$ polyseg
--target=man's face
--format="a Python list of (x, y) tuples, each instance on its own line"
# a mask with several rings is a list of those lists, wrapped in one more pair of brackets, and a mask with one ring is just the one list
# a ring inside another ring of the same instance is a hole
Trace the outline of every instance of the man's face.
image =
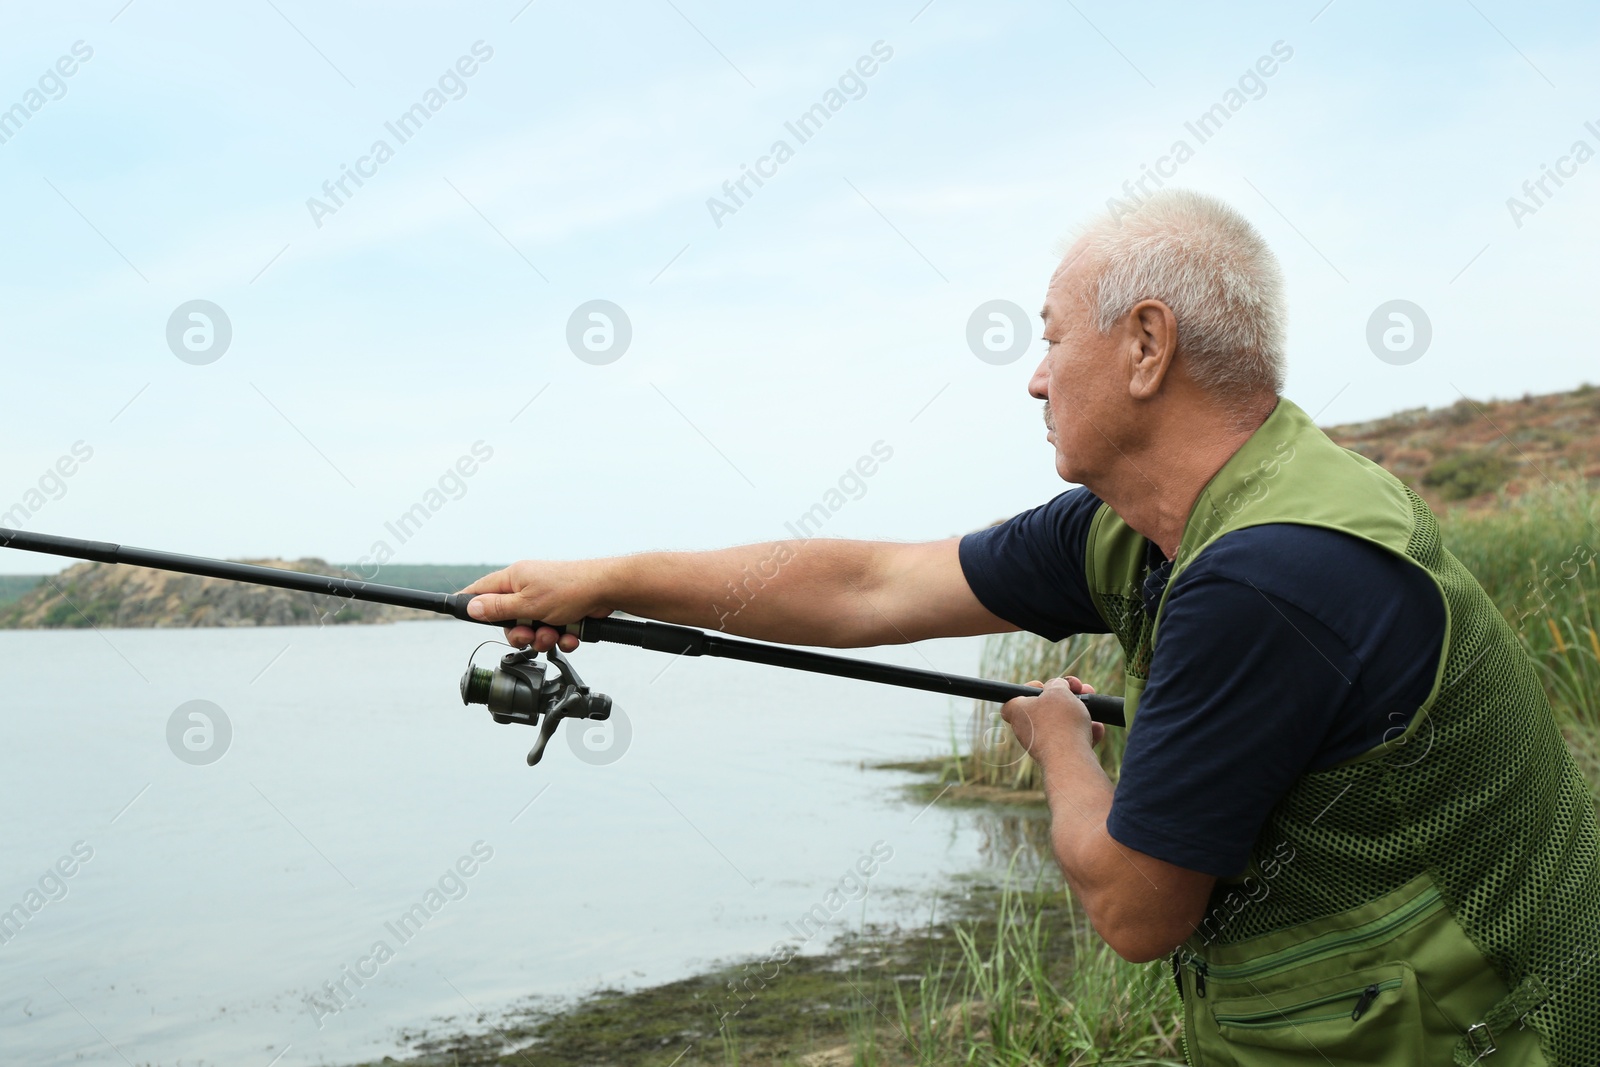
[(1030, 395), (1045, 401), (1044, 415), (1048, 439), (1054, 446), (1057, 473), (1065, 480), (1087, 484), (1097, 474), (1106, 470), (1118, 454), (1113, 442), (1119, 415), (1118, 390), (1126, 401), (1126, 383), (1119, 379), (1116, 353), (1120, 327), (1103, 337), (1093, 322), (1087, 300), (1090, 262), (1080, 243), (1070, 251), (1052, 276), (1042, 314), (1047, 351), (1029, 384)]

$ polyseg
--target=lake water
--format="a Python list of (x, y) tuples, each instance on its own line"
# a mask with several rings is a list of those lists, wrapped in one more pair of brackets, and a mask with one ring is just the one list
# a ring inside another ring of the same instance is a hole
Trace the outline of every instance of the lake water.
[[(861, 764), (948, 752), (952, 727), (964, 737), (969, 704), (945, 697), (749, 665), (596, 645), (574, 656), (588, 683), (614, 697), (633, 730), (620, 760), (585, 764), (559, 733), (539, 768), (523, 764), (535, 730), (494, 724), (483, 707), (462, 708), (456, 684), (472, 646), (490, 631), (444, 622), (292, 629), (0, 633), (0, 679), (5, 727), (0, 754), (0, 910), (21, 906), (0, 929), (0, 1060), (31, 1065), (212, 1063), (243, 1067), (337, 1064), (401, 1052), (400, 1033), (449, 1018), (468, 1028), (529, 997), (569, 997), (607, 984), (635, 986), (680, 978), (718, 959), (766, 953), (876, 845), (893, 853), (874, 873), (866, 899), (841, 909), (829, 928), (921, 916), (950, 876), (983, 865), (986, 828), (972, 814), (906, 801), (897, 788), (908, 776), (864, 769)], [(192, 766), (168, 748), (168, 719), (189, 700), (209, 700), (224, 711), (233, 734), (220, 761)], [(861, 654), (909, 665), (975, 674), (979, 642), (962, 639)]]

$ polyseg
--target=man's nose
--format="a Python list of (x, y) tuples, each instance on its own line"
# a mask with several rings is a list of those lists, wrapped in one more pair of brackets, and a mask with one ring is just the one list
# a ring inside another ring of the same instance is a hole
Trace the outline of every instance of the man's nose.
[(1048, 365), (1048, 356), (1041, 361), (1030, 380), (1028, 388), (1029, 393), (1034, 399), (1048, 400), (1048, 382), (1049, 378)]

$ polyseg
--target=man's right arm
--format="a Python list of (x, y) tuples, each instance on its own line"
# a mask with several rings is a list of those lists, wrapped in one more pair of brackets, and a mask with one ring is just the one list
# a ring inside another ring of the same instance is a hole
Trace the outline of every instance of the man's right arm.
[[(469, 585), (475, 618), (532, 619), (560, 625), (620, 611), (646, 618), (775, 642), (830, 647), (858, 647), (1016, 630), (983, 606), (967, 583), (958, 554), (959, 538), (912, 544), (816, 538), (803, 542), (772, 542), (704, 552), (659, 552), (584, 561), (523, 561)], [(556, 629), (519, 627), (508, 630), (510, 643), (546, 650), (557, 642)], [(562, 648), (576, 647), (570, 634), (561, 640)]]

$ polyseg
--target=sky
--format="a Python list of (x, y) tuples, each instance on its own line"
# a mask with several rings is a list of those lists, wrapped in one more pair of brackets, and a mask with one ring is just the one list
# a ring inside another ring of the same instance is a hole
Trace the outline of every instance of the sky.
[[(771, 540), (820, 502), (827, 536), (914, 540), (951, 536), (1038, 504), (1062, 490), (1027, 381), (1042, 352), (1035, 318), (1062, 237), (1145, 175), (1221, 197), (1253, 221), (1282, 260), (1289, 302), (1289, 396), (1326, 425), (1459, 400), (1558, 391), (1600, 378), (1590, 337), (1600, 191), (1600, 14), (1592, 6), (1480, 0), (1399, 5), (1348, 0), (1223, 5), (985, 2), (738, 4), (708, 0), (427, 4), (106, 0), (0, 13), (0, 477), (0, 525), (217, 556), (440, 562), (562, 558)], [(43, 573), (65, 561), (6, 551), (0, 573)]]

